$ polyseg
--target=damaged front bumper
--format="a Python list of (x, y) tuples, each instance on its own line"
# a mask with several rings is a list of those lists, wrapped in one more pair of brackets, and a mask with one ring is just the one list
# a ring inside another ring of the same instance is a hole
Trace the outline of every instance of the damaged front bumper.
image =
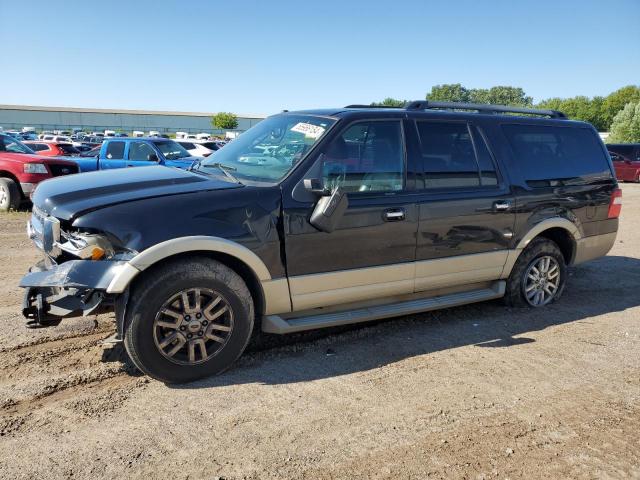
[(127, 261), (107, 261), (71, 260), (58, 265), (43, 261), (35, 265), (21, 280), (20, 286), (26, 289), (23, 301), (23, 314), (27, 320), (27, 326), (32, 328), (58, 325), (63, 318), (77, 317), (112, 310), (116, 299), (116, 295), (108, 294), (107, 290), (111, 282), (127, 265)]

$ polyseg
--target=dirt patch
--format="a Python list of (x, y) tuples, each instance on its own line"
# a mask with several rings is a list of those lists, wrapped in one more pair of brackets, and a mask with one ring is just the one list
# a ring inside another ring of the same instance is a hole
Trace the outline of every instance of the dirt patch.
[(286, 339), (267, 338), (222, 376), (179, 387), (169, 387), (136, 374), (124, 360), (123, 352), (100, 343), (113, 332), (112, 317), (71, 320), (54, 329), (26, 330), (20, 314), (21, 290), (16, 286), (23, 273), (39, 257), (23, 232), (28, 213), (0, 215), (0, 258), (4, 279), (0, 286), (0, 478), (248, 478), (358, 479), (363, 478), (640, 478), (640, 256), (640, 185), (624, 185), (624, 205), (618, 241), (608, 257), (573, 269), (563, 300), (550, 307), (533, 311), (506, 308), (494, 302), (405, 317), (339, 332), (301, 335)]

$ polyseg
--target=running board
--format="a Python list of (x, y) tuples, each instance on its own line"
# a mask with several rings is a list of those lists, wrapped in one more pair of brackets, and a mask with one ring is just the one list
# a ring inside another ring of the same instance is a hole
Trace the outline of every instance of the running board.
[(505, 292), (506, 282), (502, 280), (495, 282), (488, 288), (398, 303), (359, 308), (353, 310), (335, 313), (329, 313), (290, 318), (285, 319), (278, 315), (269, 315), (264, 317), (262, 321), (262, 331), (275, 334), (285, 334), (315, 329), (333, 327), (393, 317), (458, 306), (471, 303), (500, 298), (504, 296)]

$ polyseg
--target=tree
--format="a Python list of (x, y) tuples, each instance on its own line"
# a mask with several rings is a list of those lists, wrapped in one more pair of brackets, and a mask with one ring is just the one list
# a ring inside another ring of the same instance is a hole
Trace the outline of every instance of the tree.
[(607, 96), (604, 100), (603, 105), (603, 122), (605, 123), (606, 129), (610, 128), (614, 118), (618, 112), (619, 112), (630, 102), (635, 102), (640, 101), (640, 87), (638, 86), (629, 85), (621, 88)]
[(399, 107), (404, 107), (409, 102), (406, 100), (400, 100), (389, 97), (387, 97), (381, 102), (373, 102), (372, 101), (371, 106), (378, 106)]
[(488, 89), (473, 89), (469, 90), (469, 98), (474, 103), (479, 103), (499, 105), (531, 107), (533, 103), (532, 97), (526, 95), (523, 89), (519, 87), (503, 86), (495, 86)]
[(603, 115), (603, 104), (605, 100), (603, 97), (597, 97), (589, 98), (585, 96), (577, 96), (565, 99), (557, 98), (553, 98), (543, 101), (536, 105), (537, 108), (546, 109), (557, 110), (566, 114), (569, 118), (588, 122), (594, 125), (597, 130), (601, 131), (605, 131), (608, 127)]
[(610, 130), (610, 134), (606, 141), (609, 143), (635, 143), (640, 142), (640, 101), (635, 102), (629, 102), (614, 118)]
[(227, 130), (232, 130), (238, 127), (238, 123), (237, 116), (232, 113), (226, 112), (221, 112), (214, 115), (211, 119), (212, 126), (218, 129)]
[(433, 86), (430, 92), (426, 96), (426, 100), (439, 101), (462, 102), (469, 102), (470, 100), (469, 90), (459, 84), (446, 84)]

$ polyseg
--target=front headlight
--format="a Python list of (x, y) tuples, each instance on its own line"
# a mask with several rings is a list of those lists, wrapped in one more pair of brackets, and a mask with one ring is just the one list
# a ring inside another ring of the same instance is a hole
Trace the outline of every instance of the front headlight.
[(25, 163), (23, 167), (24, 169), (24, 173), (37, 174), (48, 174), (48, 172), (45, 165), (41, 163)]
[(99, 260), (105, 258), (111, 258), (114, 254), (114, 249), (106, 237), (98, 234), (76, 233), (65, 233), (63, 236), (67, 241), (58, 245), (60, 249), (74, 256), (83, 259)]

